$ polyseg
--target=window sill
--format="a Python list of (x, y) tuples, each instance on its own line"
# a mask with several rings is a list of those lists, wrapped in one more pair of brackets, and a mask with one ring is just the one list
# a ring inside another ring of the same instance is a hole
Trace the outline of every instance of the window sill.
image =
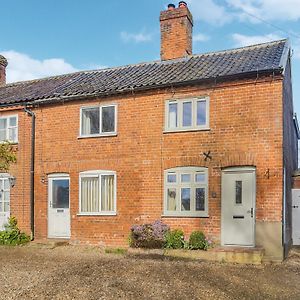
[(168, 129), (163, 131), (163, 134), (173, 133), (188, 132), (204, 131), (208, 131), (212, 130), (208, 127), (204, 127), (206, 128), (199, 128), (195, 129), (195, 128), (177, 129), (170, 129), (170, 130)]
[(78, 213), (77, 216), (115, 216), (118, 214), (115, 212), (105, 212), (101, 213)]
[(163, 218), (209, 218), (209, 215), (208, 214), (198, 215), (193, 214), (189, 215), (185, 215), (171, 214), (164, 214), (160, 216)]
[(101, 134), (93, 135), (79, 136), (76, 138), (81, 139), (96, 138), (112, 137), (118, 136), (117, 135), (117, 133), (108, 133), (106, 134)]
[(4, 140), (6, 141), (0, 141), (0, 144), (4, 144), (7, 143), (13, 146), (16, 145), (18, 145), (19, 142), (17, 141), (11, 142), (13, 141)]

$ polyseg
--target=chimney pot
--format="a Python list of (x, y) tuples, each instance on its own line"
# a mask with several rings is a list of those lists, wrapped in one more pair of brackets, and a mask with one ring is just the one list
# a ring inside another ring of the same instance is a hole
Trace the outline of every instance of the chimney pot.
[(168, 10), (174, 10), (175, 9), (175, 5), (173, 4), (169, 4), (168, 6)]
[(0, 86), (2, 86), (6, 84), (6, 68), (8, 64), (7, 60), (4, 56), (0, 55)]
[(179, 4), (179, 8), (184, 8), (182, 7), (186, 8), (188, 6), (186, 2), (184, 1), (180, 1)]

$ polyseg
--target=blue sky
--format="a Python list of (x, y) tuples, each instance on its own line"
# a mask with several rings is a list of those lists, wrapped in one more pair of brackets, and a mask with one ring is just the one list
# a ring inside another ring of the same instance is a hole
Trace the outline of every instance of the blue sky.
[[(6, 0), (1, 2), (1, 14), (0, 23), (1, 33), (0, 52), (9, 59), (8, 81), (17, 81), (71, 72), (84, 69), (91, 69), (116, 66), (159, 59), (160, 45), (159, 12), (166, 8), (167, 4), (172, 2), (157, 0), (112, 0), (108, 1), (90, 0), (81, 1), (61, 0), (44, 1), (36, 0)], [(293, 80), (295, 109), (300, 117), (300, 0), (188, 0), (189, 7), (194, 17), (194, 53), (209, 52), (289, 37), (294, 51), (293, 58)]]

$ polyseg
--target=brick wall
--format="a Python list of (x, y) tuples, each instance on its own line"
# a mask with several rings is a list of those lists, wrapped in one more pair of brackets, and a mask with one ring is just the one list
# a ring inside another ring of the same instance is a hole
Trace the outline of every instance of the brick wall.
[(30, 161), (30, 152), (31, 130), (31, 119), (21, 109), (15, 108), (8, 109), (2, 109), (0, 112), (0, 117), (4, 116), (13, 115), (18, 115), (18, 127), (19, 125), (18, 139), (19, 143), (12, 148), (16, 151), (17, 159), (17, 163), (11, 165), (9, 172), (11, 176), (12, 175), (16, 177), (16, 181), (15, 186), (11, 188), (10, 197), (10, 209), (11, 215), (17, 217), (18, 223), (20, 228), (25, 231), (29, 234), (30, 232)]
[[(270, 78), (265, 80), (249, 81), (228, 83), (215, 86), (190, 87), (171, 90), (167, 89), (100, 99), (77, 102), (73, 102), (38, 108), (35, 111), (37, 115), (35, 196), (36, 206), (36, 238), (43, 238), (47, 236), (47, 174), (59, 172), (70, 173), (71, 241), (76, 242), (87, 242), (105, 245), (126, 245), (131, 224), (148, 222), (161, 218), (163, 210), (163, 173), (165, 169), (181, 166), (201, 166), (209, 168), (209, 218), (162, 218), (174, 228), (181, 227), (188, 234), (193, 230), (202, 230), (209, 236), (220, 239), (221, 187), (221, 167), (252, 165), (257, 166), (257, 203), (256, 218), (260, 221), (282, 221), (282, 176), (283, 172), (282, 145), (282, 79)], [(79, 171), (104, 169), (117, 171), (117, 216), (77, 216), (79, 201)], [(210, 130), (193, 132), (163, 133), (165, 101), (172, 98), (184, 98), (204, 95), (210, 96)], [(80, 107), (115, 102), (118, 106), (118, 135), (114, 137), (107, 137), (78, 139)], [(203, 152), (211, 151), (212, 160), (205, 162)], [(211, 197), (212, 192), (216, 192), (216, 198)]]

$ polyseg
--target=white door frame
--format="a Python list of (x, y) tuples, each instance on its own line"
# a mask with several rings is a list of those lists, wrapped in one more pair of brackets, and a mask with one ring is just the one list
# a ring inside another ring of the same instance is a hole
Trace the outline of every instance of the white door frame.
[[(240, 246), (241, 247), (255, 247), (256, 235), (256, 182), (256, 168), (254, 167), (249, 166), (241, 167), (243, 166), (239, 167), (231, 167), (225, 168), (222, 170), (221, 181), (221, 245), (224, 246), (228, 246), (224, 243), (225, 239), (224, 235), (225, 229), (224, 221), (224, 216), (222, 212), (223, 202), (226, 199), (223, 199), (223, 189), (224, 185), (223, 180), (223, 175), (226, 174), (249, 173), (251, 173), (254, 175), (253, 186), (253, 198), (252, 198), (253, 216), (252, 228), (253, 236), (253, 240), (252, 245), (247, 246), (241, 245)], [(231, 245), (233, 246), (240, 247), (238, 246), (240, 245)]]
[(70, 238), (71, 232), (71, 217), (70, 220), (70, 232), (69, 236), (63, 237), (54, 236), (50, 234), (49, 230), (50, 226), (49, 225), (50, 219), (49, 215), (50, 211), (50, 201), (52, 201), (52, 182), (53, 180), (68, 179), (69, 181), (69, 213), (71, 216), (70, 209), (71, 204), (70, 197), (70, 175), (66, 173), (55, 173), (57, 174), (52, 174), (48, 175), (48, 195), (47, 200), (48, 198), (47, 208), (48, 212), (47, 214), (48, 218), (47, 225), (47, 237), (50, 238), (55, 238), (60, 239), (58, 238), (66, 239)]

